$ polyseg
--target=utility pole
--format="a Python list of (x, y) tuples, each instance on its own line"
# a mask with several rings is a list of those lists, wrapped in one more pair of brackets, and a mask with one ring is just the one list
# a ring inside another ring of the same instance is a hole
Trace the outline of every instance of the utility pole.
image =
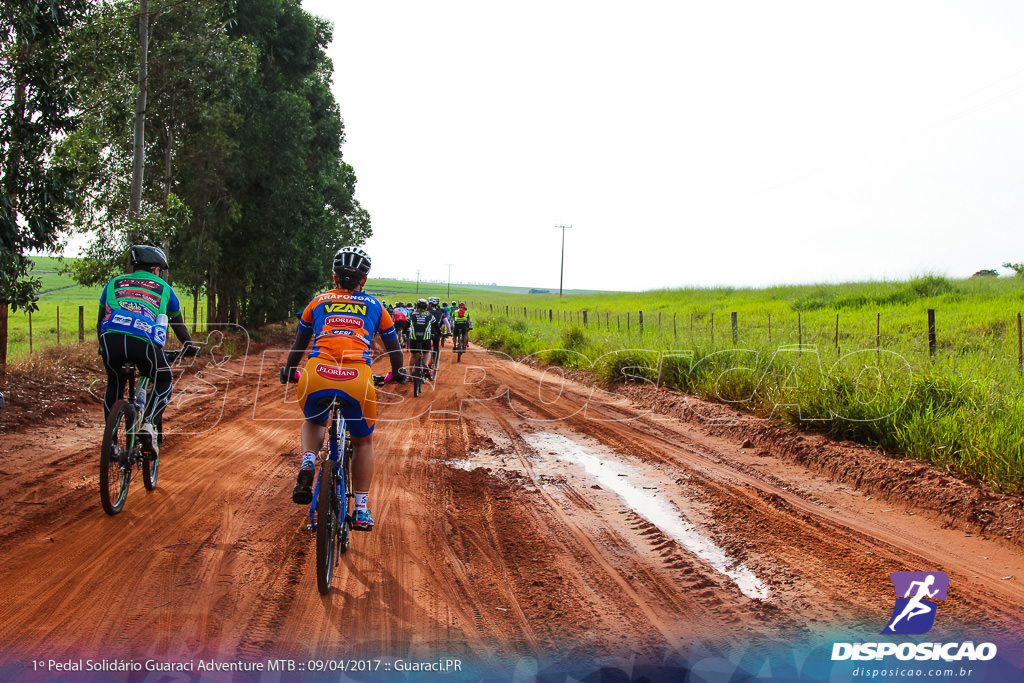
[(559, 295), (561, 298), (563, 291), (564, 265), (564, 254), (565, 232), (566, 229), (571, 229), (572, 226), (556, 225), (555, 227), (562, 230), (562, 244), (561, 259), (560, 282)]
[(448, 266), (448, 278), (447, 297), (450, 298), (450, 292), (451, 272), (451, 268), (454, 264), (449, 263)]
[(418, 268), (416, 272), (417, 273), (416, 290), (417, 295), (419, 292), (420, 275), (420, 271)]

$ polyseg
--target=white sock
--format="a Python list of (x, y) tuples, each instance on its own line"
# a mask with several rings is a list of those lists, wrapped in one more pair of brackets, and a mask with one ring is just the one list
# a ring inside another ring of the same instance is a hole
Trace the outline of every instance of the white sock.
[(312, 467), (315, 467), (316, 457), (316, 453), (308, 451), (303, 454), (302, 467), (308, 464)]
[(355, 492), (354, 495), (355, 509), (366, 509), (368, 500), (368, 492)]

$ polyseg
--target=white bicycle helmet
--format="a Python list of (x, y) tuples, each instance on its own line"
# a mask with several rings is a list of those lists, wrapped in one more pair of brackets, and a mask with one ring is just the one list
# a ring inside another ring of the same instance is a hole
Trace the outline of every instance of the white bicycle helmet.
[(333, 268), (334, 272), (340, 276), (353, 274), (353, 272), (357, 272), (362, 275), (366, 275), (370, 272), (371, 264), (371, 259), (365, 252), (358, 248), (349, 246), (350, 247), (343, 247), (336, 252), (334, 259)]

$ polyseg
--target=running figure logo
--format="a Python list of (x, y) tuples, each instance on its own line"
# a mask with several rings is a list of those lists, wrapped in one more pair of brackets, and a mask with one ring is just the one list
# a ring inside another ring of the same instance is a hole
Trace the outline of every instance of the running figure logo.
[(924, 634), (932, 628), (937, 610), (937, 601), (946, 599), (949, 582), (948, 576), (941, 572), (895, 572), (889, 575), (895, 587), (897, 597), (891, 620), (881, 634)]

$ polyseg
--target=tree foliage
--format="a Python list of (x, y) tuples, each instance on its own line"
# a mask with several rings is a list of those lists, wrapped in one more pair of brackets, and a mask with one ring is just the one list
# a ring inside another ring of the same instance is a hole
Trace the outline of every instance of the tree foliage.
[(330, 87), (332, 66), (324, 51), (331, 38), (330, 25), (302, 10), (297, 0), (151, 0), (151, 28), (146, 126), (146, 161), (142, 219), (131, 221), (127, 211), (130, 180), (135, 53), (133, 1), (119, 0), (101, 5), (77, 34), (80, 55), (99, 55), (79, 84), (78, 95), (84, 107), (83, 126), (61, 142), (61, 156), (78, 169), (86, 201), (76, 215), (76, 229), (93, 235), (88, 258), (75, 274), (82, 282), (103, 282), (131, 243), (146, 241), (168, 246), (174, 284), (210, 301), (210, 322), (260, 323), (281, 318), (329, 282), (330, 256), (340, 245), (362, 243), (370, 234), (370, 218), (354, 199), (356, 175), (340, 154), (345, 129)]
[(66, 35), (81, 19), (87, 7), (85, 0), (5, 0), (0, 9), (0, 340), (0, 369), (6, 364), (8, 308), (33, 310), (40, 281), (29, 276), (30, 261), (27, 255), (30, 251), (55, 251), (69, 211), (78, 201), (71, 170), (53, 160), (53, 145), (56, 138), (73, 130), (75, 123), (73, 100), (69, 92), (76, 64), (68, 58)]

